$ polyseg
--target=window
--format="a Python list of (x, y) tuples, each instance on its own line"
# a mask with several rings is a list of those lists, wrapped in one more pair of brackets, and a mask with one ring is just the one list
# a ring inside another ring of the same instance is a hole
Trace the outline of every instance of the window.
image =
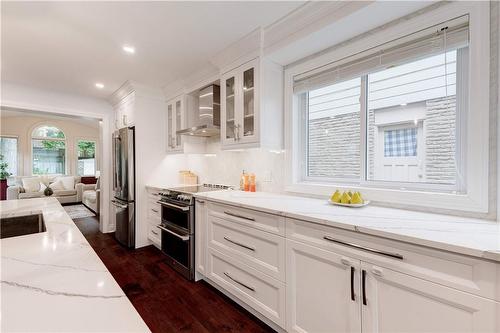
[(303, 181), (332, 182), (368, 186), (378, 186), (460, 193), (465, 191), (463, 171), (466, 165), (456, 158), (465, 152), (466, 131), (459, 130), (464, 127), (466, 105), (457, 103), (467, 100), (466, 92), (468, 67), (468, 16), (463, 16), (383, 45), (375, 50), (371, 50), (309, 73), (305, 73), (294, 78), (294, 92), (301, 117), (304, 130), (301, 173)]
[(17, 175), (18, 164), (17, 159), (18, 155), (18, 139), (14, 137), (1, 136), (0, 139), (0, 153), (3, 157), (3, 161), (8, 164), (7, 171), (12, 175)]
[(32, 134), (32, 173), (36, 175), (39, 174), (66, 174), (66, 140), (64, 133), (56, 127), (44, 125), (36, 128)]
[(80, 176), (94, 176), (96, 171), (96, 142), (87, 140), (78, 140), (77, 145), (77, 174)]

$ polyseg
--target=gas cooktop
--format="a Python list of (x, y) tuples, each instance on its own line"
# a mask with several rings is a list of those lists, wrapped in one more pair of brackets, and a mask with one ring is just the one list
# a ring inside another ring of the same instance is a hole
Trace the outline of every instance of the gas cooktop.
[(190, 205), (194, 203), (193, 194), (196, 193), (218, 191), (232, 189), (232, 187), (230, 186), (218, 184), (202, 184), (198, 185), (192, 185), (180, 187), (170, 188), (163, 192), (159, 193), (161, 197), (160, 201), (171, 201)]

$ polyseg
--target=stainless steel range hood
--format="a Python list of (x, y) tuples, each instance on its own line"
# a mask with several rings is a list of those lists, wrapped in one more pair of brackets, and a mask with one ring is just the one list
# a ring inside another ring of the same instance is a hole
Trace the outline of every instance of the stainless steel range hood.
[(199, 101), (198, 105), (197, 124), (193, 127), (177, 131), (176, 133), (180, 135), (186, 135), (208, 137), (219, 135), (220, 131), (220, 87), (217, 85), (211, 85), (204, 88), (199, 91), (198, 99)]

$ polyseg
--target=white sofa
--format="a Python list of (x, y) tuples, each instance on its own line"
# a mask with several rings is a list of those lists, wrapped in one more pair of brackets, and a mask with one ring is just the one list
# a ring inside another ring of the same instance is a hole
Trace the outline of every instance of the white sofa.
[(96, 184), (92, 184), (84, 185), (83, 188), (82, 198), (82, 202), (85, 206), (91, 210), (97, 215), (99, 215), (100, 207), (100, 196), (99, 179), (98, 179)]
[[(7, 200), (23, 199), (44, 197), (43, 187), (38, 191), (27, 191), (23, 186), (23, 178), (38, 178), (39, 182), (45, 186), (49, 186), (55, 182), (60, 177), (66, 177), (64, 176), (58, 175), (56, 176), (20, 176), (9, 178), (9, 186), (7, 189)], [(74, 184), (73, 188), (67, 188), (54, 190), (52, 196), (58, 199), (62, 203), (77, 203), (82, 202), (82, 196), (84, 191), (92, 186), (92, 189), (95, 185), (94, 184), (88, 185), (81, 183), (81, 177), (75, 176), (74, 179)]]

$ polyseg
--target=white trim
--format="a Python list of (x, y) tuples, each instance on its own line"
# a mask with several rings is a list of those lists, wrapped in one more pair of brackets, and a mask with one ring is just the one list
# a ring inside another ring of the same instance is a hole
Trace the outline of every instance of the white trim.
[(466, 178), (467, 182), (467, 194), (462, 195), (424, 191), (413, 191), (383, 188), (373, 188), (362, 186), (349, 186), (348, 188), (362, 191), (369, 200), (412, 206), (417, 206), (485, 213), (488, 212), (489, 134), (488, 130), (489, 112), (489, 53), (490, 19), (488, 2), (457, 2), (447, 4), (429, 12), (414, 17), (401, 23), (352, 42), (286, 69), (284, 81), (285, 87), (285, 191), (313, 195), (330, 195), (337, 187), (346, 188), (346, 186), (330, 184), (322, 184), (300, 181), (300, 158), (296, 149), (299, 145), (299, 130), (298, 113), (295, 107), (297, 100), (293, 93), (293, 77), (336, 60), (369, 49), (419, 30), (424, 27), (434, 25), (465, 14), (470, 14), (469, 75), (469, 110), (474, 115), (468, 117), (467, 132), (476, 134), (468, 137)]

